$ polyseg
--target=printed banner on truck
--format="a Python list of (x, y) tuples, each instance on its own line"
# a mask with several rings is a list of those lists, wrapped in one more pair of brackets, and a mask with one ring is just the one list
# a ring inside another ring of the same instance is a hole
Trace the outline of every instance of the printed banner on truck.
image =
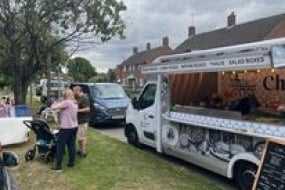
[(265, 54), (266, 55), (258, 55), (254, 54), (256, 55), (252, 55), (241, 57), (236, 57), (220, 59), (201, 61), (194, 61), (192, 62), (188, 60), (178, 60), (169, 62), (166, 64), (149, 65), (142, 67), (142, 73), (146, 74), (157, 73), (184, 73), (207, 72), (227, 71), (236, 70), (247, 70), (254, 69), (271, 68), (271, 63), (270, 56)]

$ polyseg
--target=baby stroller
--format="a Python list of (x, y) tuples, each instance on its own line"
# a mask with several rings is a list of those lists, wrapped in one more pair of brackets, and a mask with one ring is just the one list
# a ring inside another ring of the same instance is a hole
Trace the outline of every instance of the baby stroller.
[(30, 161), (34, 159), (34, 158), (38, 156), (42, 156), (44, 158), (44, 162), (48, 163), (49, 162), (54, 160), (54, 158), (56, 151), (56, 135), (55, 135), (51, 132), (50, 128), (46, 122), (47, 121), (45, 121), (41, 119), (32, 119), (34, 120), (27, 121), (27, 120), (23, 122), (24, 124), (36, 134), (36, 142), (32, 149), (28, 150), (25, 155), (25, 159), (26, 161)]

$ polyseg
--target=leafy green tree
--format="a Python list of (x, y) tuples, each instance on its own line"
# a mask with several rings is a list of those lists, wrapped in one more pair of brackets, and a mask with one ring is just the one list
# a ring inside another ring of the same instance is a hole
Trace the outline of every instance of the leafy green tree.
[(25, 103), (27, 89), (34, 76), (44, 70), (48, 78), (52, 67), (52, 54), (57, 46), (63, 42), (71, 43), (77, 47), (82, 46), (82, 44), (98, 42), (104, 42), (116, 36), (124, 39), (124, 32), (125, 26), (120, 14), (127, 9), (123, 2), (115, 0), (36, 0), (0, 0), (0, 26), (3, 36), (3, 46), (5, 46), (3, 57), (6, 61), (3, 61), (5, 68), (9, 67), (10, 76), (13, 80), (13, 87), (16, 104), (21, 104)]
[(116, 82), (116, 75), (114, 70), (113, 69), (109, 69), (107, 74), (108, 78), (108, 82)]
[(92, 77), (96, 76), (96, 70), (87, 59), (80, 57), (76, 57), (68, 62), (67, 69), (68, 67), (68, 74), (77, 82), (85, 82), (89, 81)]
[(109, 82), (107, 76), (99, 74), (96, 75), (98, 76), (95, 76), (91, 78), (90, 78), (88, 82), (94, 83), (98, 83)]
[(0, 88), (3, 88), (11, 85), (12, 84), (12, 80), (11, 77), (7, 76), (6, 74), (1, 72), (0, 75)]
[[(13, 77), (11, 77), (11, 73), (12, 65), (6, 63), (9, 61), (7, 57), (7, 52), (5, 52), (5, 43), (4, 43), (0, 41), (0, 88), (2, 88), (8, 86), (12, 86), (13, 82)], [(59, 68), (59, 65), (64, 64), (68, 58), (68, 54), (65, 48), (65, 46), (64, 42), (62, 42), (54, 48), (51, 55), (51, 60), (53, 64), (51, 66), (50, 71), (57, 72), (58, 72)], [(45, 73), (45, 71), (46, 67), (41, 66), (38, 70), (39, 71), (30, 76), (32, 81), (33, 80), (38, 80), (43, 77), (43, 73)], [(24, 52), (26, 48), (29, 48), (27, 46), (23, 46), (23, 50)], [(39, 51), (43, 51), (40, 48)], [(23, 62), (25, 58), (23, 56)]]

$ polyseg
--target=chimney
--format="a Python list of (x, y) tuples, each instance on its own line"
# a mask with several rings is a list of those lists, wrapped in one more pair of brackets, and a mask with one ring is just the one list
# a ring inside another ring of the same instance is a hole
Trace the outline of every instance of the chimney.
[(193, 36), (195, 36), (195, 26), (189, 26), (188, 31), (188, 36), (189, 38)]
[(161, 44), (165, 47), (169, 47), (169, 38), (167, 37), (163, 37), (162, 41), (163, 43)]
[(151, 43), (147, 43), (146, 46), (146, 50), (150, 50), (151, 48)]
[(133, 54), (137, 54), (138, 52), (138, 48), (137, 47), (133, 47)]
[(234, 12), (233, 12), (227, 17), (227, 21), (228, 27), (235, 26), (236, 24), (236, 16)]

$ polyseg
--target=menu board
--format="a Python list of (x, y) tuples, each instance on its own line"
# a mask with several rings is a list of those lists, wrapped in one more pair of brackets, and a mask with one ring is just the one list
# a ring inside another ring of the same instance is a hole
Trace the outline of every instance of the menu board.
[(262, 159), (252, 190), (285, 190), (285, 141), (277, 140), (273, 139), (269, 139), (266, 144)]

